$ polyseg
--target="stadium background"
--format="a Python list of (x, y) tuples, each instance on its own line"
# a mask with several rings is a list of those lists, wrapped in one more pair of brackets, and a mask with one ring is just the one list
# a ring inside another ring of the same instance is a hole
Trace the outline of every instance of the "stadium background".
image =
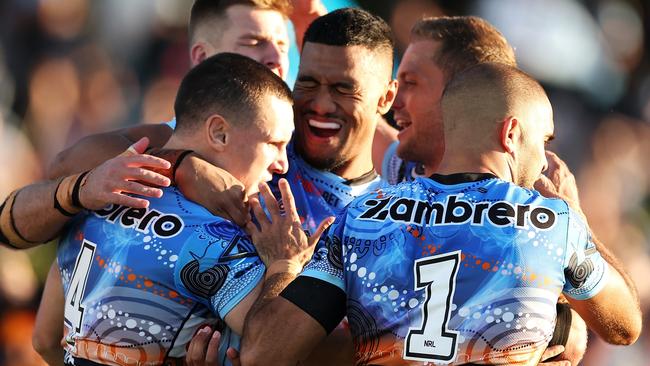
[[(583, 207), (596, 234), (615, 251), (637, 283), (645, 313), (650, 312), (650, 110), (650, 3), (646, 0), (480, 0), (472, 1), (394, 0), (358, 0), (358, 4), (385, 18), (394, 28), (400, 52), (404, 49), (410, 27), (421, 14), (480, 15), (496, 25), (515, 47), (520, 67), (542, 81), (554, 106), (557, 138), (550, 147), (566, 160), (577, 177)], [(170, 119), (176, 88), (188, 66), (186, 24), (190, 4), (189, 0), (112, 1), (66, 0), (5, 0), (0, 2), (0, 197), (4, 198), (11, 190), (43, 177), (44, 170), (58, 151), (86, 135), (138, 123), (155, 123)], [(51, 245), (20, 253), (0, 247), (0, 365), (30, 366), (43, 364), (31, 348), (31, 326), (45, 275), (56, 247)], [(611, 347), (592, 336), (584, 365), (649, 365), (646, 355), (650, 342), (647, 328), (633, 348)], [(297, 65), (297, 53), (293, 47), (290, 81), (292, 85)], [(349, 1), (324, 1), (329, 10), (346, 5)]]

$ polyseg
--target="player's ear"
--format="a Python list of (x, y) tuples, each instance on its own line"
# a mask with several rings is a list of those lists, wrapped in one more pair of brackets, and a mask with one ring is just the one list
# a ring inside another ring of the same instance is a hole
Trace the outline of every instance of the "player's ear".
[(500, 142), (502, 147), (506, 153), (513, 154), (516, 152), (521, 136), (521, 124), (519, 120), (515, 117), (510, 116), (503, 120), (503, 124), (501, 128), (500, 135)]
[(208, 117), (205, 123), (205, 128), (209, 145), (216, 151), (223, 151), (226, 147), (229, 142), (229, 133), (231, 129), (231, 126), (226, 119), (222, 116), (218, 114), (215, 114)]
[(390, 109), (394, 101), (397, 94), (398, 85), (397, 80), (391, 80), (387, 86), (384, 93), (380, 98), (378, 104), (378, 114), (382, 115), (386, 114)]
[(209, 50), (208, 48), (209, 46), (206, 42), (198, 41), (193, 44), (190, 50), (191, 63), (192, 67), (197, 65), (207, 58), (209, 55)]

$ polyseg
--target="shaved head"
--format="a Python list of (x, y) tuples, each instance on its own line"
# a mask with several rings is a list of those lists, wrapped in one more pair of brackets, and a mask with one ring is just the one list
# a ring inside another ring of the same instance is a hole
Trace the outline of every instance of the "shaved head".
[(514, 182), (523, 186), (531, 186), (545, 168), (544, 143), (553, 138), (552, 108), (543, 88), (535, 79), (513, 66), (497, 63), (482, 63), (465, 70), (452, 79), (445, 89), (441, 102), (446, 149), (445, 154), (460, 154), (474, 157), (496, 151), (507, 155), (509, 167)]

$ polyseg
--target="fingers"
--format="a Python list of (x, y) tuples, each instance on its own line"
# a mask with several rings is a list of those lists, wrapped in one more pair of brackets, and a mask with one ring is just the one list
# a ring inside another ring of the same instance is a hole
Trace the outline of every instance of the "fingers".
[(142, 154), (147, 148), (149, 144), (149, 140), (147, 137), (143, 137), (137, 141), (127, 148), (124, 152), (119, 155), (122, 156), (130, 156), (138, 154)]
[(258, 198), (252, 196), (249, 200), (249, 204), (256, 219), (260, 226), (260, 229), (264, 230), (266, 228), (271, 224), (266, 214), (262, 208)]
[(208, 343), (210, 339), (210, 335), (212, 331), (209, 326), (204, 326), (195, 334), (190, 343), (187, 352), (186, 357), (186, 361), (188, 366), (198, 366), (204, 364), (205, 356), (205, 351)]
[(137, 155), (123, 156), (119, 156), (120, 164), (124, 166), (133, 167), (146, 167), (162, 169), (169, 169), (172, 165), (166, 160), (155, 156), (144, 154), (139, 154)]
[(214, 331), (211, 336), (207, 348), (205, 356), (205, 366), (219, 366), (219, 347), (221, 335), (220, 331)]
[(291, 222), (300, 221), (298, 213), (295, 205), (295, 201), (288, 182), (285, 178), (280, 178), (278, 185), (280, 190), (285, 213)]
[(327, 228), (329, 228), (336, 218), (332, 216), (325, 218), (319, 225), (312, 236), (310, 237), (309, 238), (309, 246), (313, 246), (317, 244), (320, 238), (320, 237)]
[(228, 358), (231, 362), (233, 366), (241, 366), (241, 364), (240, 355), (238, 351), (231, 347), (226, 351), (226, 354)]
[(264, 200), (264, 204), (270, 215), (271, 219), (280, 217), (280, 209), (277, 201), (271, 191), (269, 187), (266, 183), (260, 183), (259, 188), (260, 194)]

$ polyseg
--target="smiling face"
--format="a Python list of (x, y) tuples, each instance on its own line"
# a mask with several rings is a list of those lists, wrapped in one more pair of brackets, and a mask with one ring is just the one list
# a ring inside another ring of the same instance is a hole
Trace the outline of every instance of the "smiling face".
[(434, 169), (444, 153), (444, 141), (440, 103), (445, 84), (445, 80), (442, 70), (434, 63), (433, 58), (439, 47), (439, 42), (425, 40), (413, 42), (409, 45), (399, 66), (398, 74), (399, 88), (393, 107), (395, 121), (401, 129), (398, 135), (400, 143), (396, 152), (402, 159), (419, 162)]
[(391, 106), (383, 106), (386, 91), (390, 83), (390, 59), (386, 55), (377, 53), (362, 46), (332, 46), (316, 43), (306, 42), (302, 51), (300, 67), (294, 90), (294, 103), (296, 134), (296, 148), (303, 158), (316, 168), (337, 172), (357, 159), (370, 159), (371, 144), (378, 116)]

